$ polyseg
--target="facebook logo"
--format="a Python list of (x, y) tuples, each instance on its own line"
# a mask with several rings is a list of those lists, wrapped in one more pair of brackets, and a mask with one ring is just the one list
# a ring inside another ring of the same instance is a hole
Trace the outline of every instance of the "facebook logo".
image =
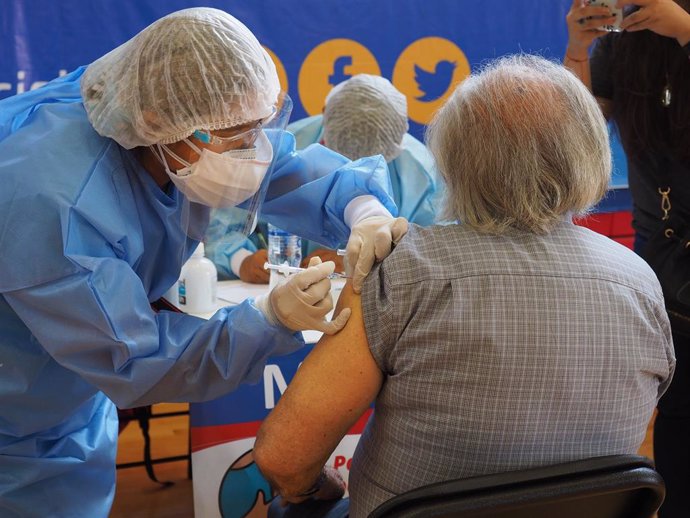
[(344, 70), (347, 67), (352, 66), (353, 61), (351, 56), (341, 56), (336, 59), (333, 66), (333, 73), (328, 78), (330, 84), (334, 86), (352, 77), (350, 74), (346, 74)]

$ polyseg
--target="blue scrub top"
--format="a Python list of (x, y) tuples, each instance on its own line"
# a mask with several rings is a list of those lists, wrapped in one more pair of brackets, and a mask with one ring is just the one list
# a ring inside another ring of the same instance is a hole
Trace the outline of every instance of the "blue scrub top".
[[(424, 144), (409, 134), (403, 136), (401, 153), (394, 159), (388, 162), (389, 175), (392, 186), (394, 200), (399, 212), (399, 216), (404, 217), (413, 223), (423, 226), (428, 226), (435, 222), (439, 204), (439, 195), (443, 185), (443, 181), (438, 174), (432, 156)], [(291, 123), (287, 129), (295, 135), (297, 149), (304, 149), (313, 144), (321, 142), (323, 135), (323, 115), (317, 115)]]
[[(303, 345), (301, 334), (270, 325), (250, 301), (219, 311), (208, 321), (180, 313), (154, 312), (149, 306), (177, 280), (181, 265), (195, 245), (181, 226), (183, 195), (173, 187), (164, 193), (128, 150), (97, 134), (89, 124), (79, 92), (80, 69), (35, 91), (0, 101), (0, 329), (0, 500), (0, 517), (78, 516), (107, 517), (114, 496), (117, 429), (116, 405), (125, 408), (165, 401), (204, 401), (226, 394), (244, 382), (258, 382), (268, 356), (290, 353)], [(387, 184), (378, 182), (386, 167), (373, 161), (342, 165), (325, 173), (294, 150), (294, 140), (287, 138), (275, 152), (280, 166), (276, 168), (265, 205), (266, 217), (282, 227), (303, 232), (325, 240), (339, 240), (350, 231), (341, 219), (345, 204), (356, 195), (373, 194), (395, 213)], [(296, 207), (308, 218), (295, 217)]]

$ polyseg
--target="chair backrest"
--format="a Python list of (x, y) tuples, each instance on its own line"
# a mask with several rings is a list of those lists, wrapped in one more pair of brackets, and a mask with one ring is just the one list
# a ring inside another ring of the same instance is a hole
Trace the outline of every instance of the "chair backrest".
[(655, 471), (651, 460), (637, 455), (614, 455), (570, 462), (549, 466), (436, 483), (401, 494), (384, 503), (371, 513), (369, 518), (450, 518), (454, 517), (471, 518), (479, 517), (508, 518), (651, 518), (660, 506), (665, 494), (664, 484), (660, 475)]

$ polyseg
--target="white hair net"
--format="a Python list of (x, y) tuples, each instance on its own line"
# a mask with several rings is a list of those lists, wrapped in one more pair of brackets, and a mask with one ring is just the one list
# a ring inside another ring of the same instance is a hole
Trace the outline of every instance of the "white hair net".
[(192, 8), (176, 12), (159, 19), (128, 41), (88, 66), (81, 80), (81, 92), (89, 120), (99, 134), (112, 138), (125, 148), (171, 143), (184, 139), (198, 129), (214, 130), (240, 125), (269, 116), (273, 111), (280, 89), (277, 73), (272, 60), (249, 29), (234, 17), (220, 10), (209, 8)]
[(408, 129), (407, 106), (407, 98), (385, 78), (373, 75), (361, 74), (352, 77), (333, 88), (327, 97), (323, 116), (324, 142), (328, 147), (353, 160), (366, 156), (382, 154), (387, 161), (391, 161), (399, 155), (403, 138)]

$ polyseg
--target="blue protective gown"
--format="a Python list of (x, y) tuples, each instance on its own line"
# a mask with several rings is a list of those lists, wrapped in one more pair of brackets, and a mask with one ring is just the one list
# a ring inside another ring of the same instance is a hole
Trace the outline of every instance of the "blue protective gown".
[[(432, 225), (435, 221), (439, 202), (439, 196), (443, 183), (436, 171), (433, 158), (424, 144), (407, 133), (402, 142), (403, 150), (399, 156), (387, 164), (394, 201), (398, 208), (398, 214), (412, 222), (422, 226)], [(235, 231), (232, 227), (232, 210), (220, 209), (213, 212), (210, 225), (205, 238), (206, 254), (215, 263), (221, 279), (237, 279), (230, 267), (230, 260), (241, 248), (253, 253), (266, 246), (257, 234), (247, 237)], [(287, 130), (294, 135), (297, 149), (310, 153), (312, 145), (321, 142), (323, 131), (322, 114), (296, 121), (288, 126)], [(303, 257), (324, 246), (334, 248), (344, 245), (347, 240), (330, 241), (303, 239)], [(324, 153), (322, 146), (316, 146), (320, 153)], [(302, 234), (302, 238), (310, 238)]]
[[(219, 310), (209, 321), (172, 312), (155, 313), (149, 306), (177, 280), (184, 257), (181, 250), (195, 248), (180, 225), (183, 196), (173, 186), (164, 193), (129, 152), (110, 139), (99, 136), (89, 124), (78, 92), (82, 68), (37, 90), (0, 101), (0, 353), (0, 517), (107, 517), (114, 496), (117, 420), (116, 407), (133, 407), (164, 401), (199, 401), (212, 399), (235, 389), (240, 383), (258, 381), (268, 356), (288, 353), (304, 345), (301, 335), (269, 324), (251, 302)], [(265, 208), (265, 217), (279, 225), (324, 241), (344, 239), (349, 231), (342, 219), (343, 208), (354, 195), (373, 194), (394, 212), (385, 181), (385, 164), (367, 160), (325, 171), (318, 157), (295, 154), (294, 140), (286, 137), (274, 152), (278, 160)]]
[[(403, 138), (401, 154), (388, 163), (389, 174), (393, 192), (393, 196), (399, 215), (418, 225), (427, 226), (435, 222), (438, 204), (436, 198), (438, 192), (441, 188), (442, 182), (435, 168), (433, 158), (424, 144), (407, 133)], [(291, 123), (287, 129), (295, 136), (297, 149), (304, 149), (312, 144), (321, 142), (323, 134), (323, 115), (316, 115)]]

